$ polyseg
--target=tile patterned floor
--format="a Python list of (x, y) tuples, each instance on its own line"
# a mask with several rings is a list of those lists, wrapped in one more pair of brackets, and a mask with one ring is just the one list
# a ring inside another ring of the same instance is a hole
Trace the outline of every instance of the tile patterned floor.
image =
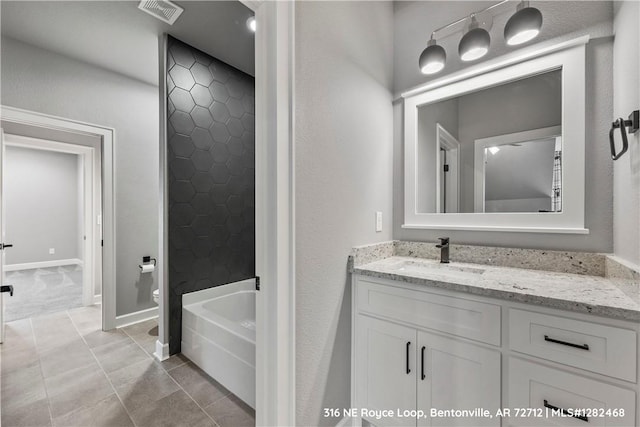
[(82, 266), (78, 265), (68, 265), (70, 266), (53, 267), (6, 272), (4, 282), (14, 286), (14, 295), (10, 297), (5, 293), (4, 319), (6, 323), (16, 320), (58, 312), (82, 306)]
[(5, 427), (78, 426), (103, 426), (107, 427), (146, 426), (232, 427), (255, 426), (254, 411), (183, 356), (178, 354), (163, 362), (156, 361), (151, 354), (154, 349), (157, 332), (157, 321), (148, 321), (108, 332), (100, 331), (100, 308), (96, 306), (73, 309), (59, 313), (11, 322), (6, 325), (6, 339), (0, 351), (1, 413), (1, 425)]

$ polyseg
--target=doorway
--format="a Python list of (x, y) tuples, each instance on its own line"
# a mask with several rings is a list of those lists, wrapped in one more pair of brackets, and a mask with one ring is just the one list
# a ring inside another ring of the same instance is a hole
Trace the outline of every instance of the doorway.
[(437, 157), (437, 168), (438, 172), (437, 177), (437, 213), (459, 213), (459, 204), (460, 144), (458, 140), (439, 123), (437, 123), (436, 137), (439, 154)]
[[(114, 140), (113, 129), (96, 126), (34, 112), (2, 106), (2, 123), (3, 137), (1, 150), (3, 155), (0, 159), (5, 164), (6, 150), (28, 150), (34, 152), (73, 156), (77, 162), (78, 180), (82, 182), (78, 196), (83, 201), (78, 206), (78, 246), (82, 258), (66, 258), (53, 267), (62, 269), (54, 280), (75, 280), (83, 283), (80, 300), (82, 306), (101, 304), (103, 330), (113, 329), (115, 325), (115, 249), (113, 158), (113, 148)], [(10, 286), (4, 276), (6, 258), (12, 259), (8, 253), (13, 247), (7, 248), (6, 243), (18, 245), (18, 242), (7, 242), (7, 227), (3, 226), (2, 238), (5, 244), (0, 263), (0, 279), (4, 288)], [(6, 221), (7, 198), (2, 192), (2, 204), (0, 224)], [(7, 274), (35, 265), (16, 262)], [(38, 268), (48, 268), (47, 262), (34, 266)], [(30, 206), (31, 209), (39, 209), (47, 211), (47, 207)], [(0, 309), (0, 323), (6, 321)], [(0, 338), (3, 338), (4, 327), (0, 327)], [(5, 291), (0, 297), (11, 298)], [(46, 245), (47, 256), (52, 246)], [(77, 269), (80, 259), (83, 267)], [(30, 201), (37, 205), (38, 199)]]
[(42, 315), (101, 302), (101, 247), (96, 240), (100, 238), (101, 180), (99, 171), (100, 153), (96, 148), (6, 133), (3, 175), (3, 211), (5, 230), (5, 240), (11, 242), (13, 248), (5, 253), (5, 279), (14, 289), (14, 295), (5, 302), (5, 322)]

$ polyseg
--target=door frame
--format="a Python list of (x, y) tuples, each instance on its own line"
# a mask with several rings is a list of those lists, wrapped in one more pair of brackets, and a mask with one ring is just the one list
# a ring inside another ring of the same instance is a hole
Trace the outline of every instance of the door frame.
[(2, 121), (43, 129), (96, 138), (100, 140), (101, 161), (102, 201), (102, 311), (102, 329), (106, 331), (116, 328), (116, 266), (115, 261), (116, 245), (115, 208), (115, 129), (107, 127), (17, 108), (1, 105), (0, 110), (0, 117)]
[[(255, 89), (256, 149), (255, 157), (256, 197), (256, 275), (260, 277), (260, 289), (256, 297), (256, 359), (256, 425), (295, 425), (295, 217), (294, 144), (294, 39), (295, 3), (290, 1), (238, 0), (254, 12), (258, 25), (255, 34)], [(166, 36), (159, 40), (159, 89), (160, 145), (159, 268), (159, 331), (155, 355), (160, 361), (168, 358), (169, 327), (168, 304), (168, 207), (166, 171), (167, 166), (166, 91)]]
[(455, 199), (456, 213), (459, 212), (460, 198), (460, 193), (459, 189), (460, 185), (460, 143), (446, 128), (439, 123), (436, 123), (436, 138), (437, 142), (436, 147), (436, 169), (438, 172), (436, 175), (436, 212), (441, 213), (443, 208), (441, 205), (441, 183), (440, 177), (443, 166), (440, 160), (440, 150), (443, 150), (447, 152), (454, 152), (454, 159), (447, 164), (454, 164), (450, 175), (455, 177)]
[[(82, 259), (83, 271), (82, 302), (85, 307), (101, 301), (101, 295), (95, 293), (97, 285), (102, 289), (102, 278), (100, 273), (101, 247), (99, 243), (100, 237), (100, 222), (102, 205), (100, 196), (101, 190), (100, 156), (95, 147), (11, 134), (5, 134), (5, 147), (17, 147), (40, 151), (64, 153), (78, 156), (80, 163), (78, 181), (82, 180), (83, 198), (82, 204), (83, 210), (82, 218), (79, 218), (84, 239), (82, 239)], [(5, 271), (9, 271), (9, 266), (5, 265)]]
[(294, 101), (295, 97), (295, 2), (259, 1), (254, 9), (258, 25), (255, 42), (256, 58), (256, 273), (261, 279), (261, 288), (256, 297), (256, 362), (257, 388), (256, 425), (296, 425), (296, 391), (295, 264), (295, 137), (294, 133), (295, 117)]

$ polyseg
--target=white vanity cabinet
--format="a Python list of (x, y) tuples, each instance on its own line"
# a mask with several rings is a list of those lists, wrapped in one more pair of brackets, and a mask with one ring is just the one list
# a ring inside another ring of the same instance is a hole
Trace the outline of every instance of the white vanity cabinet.
[[(638, 426), (638, 419), (638, 334), (640, 326), (634, 322), (605, 318), (430, 287), (413, 283), (353, 274), (352, 361), (352, 408), (369, 412), (354, 420), (354, 425), (399, 426)], [(472, 410), (487, 409), (492, 416), (430, 417), (432, 410)], [(574, 417), (568, 413), (577, 408), (586, 408), (592, 412)], [(509, 408), (511, 412), (502, 418), (496, 411)]]
[[(532, 416), (527, 418), (507, 417), (504, 424), (510, 426), (617, 426), (624, 427), (637, 426), (637, 371), (638, 359), (637, 326), (620, 322), (616, 325), (609, 325), (553, 314), (510, 308), (508, 312), (508, 328), (510, 357), (506, 360), (505, 375), (505, 386), (508, 392), (507, 405), (514, 408), (534, 408), (545, 417)], [(586, 413), (571, 412), (577, 408), (586, 408)]]
[[(554, 368), (539, 364), (534, 361), (512, 357), (508, 361), (508, 405), (512, 408), (530, 408), (534, 411), (526, 416), (514, 416), (505, 418), (505, 425), (512, 426), (610, 426), (627, 427), (638, 426), (635, 422), (635, 407), (636, 393), (632, 390), (561, 369)], [(583, 408), (587, 411), (583, 413), (570, 412), (578, 408)], [(609, 416), (605, 416), (607, 410), (611, 411)]]
[(431, 418), (431, 408), (444, 410), (486, 408), (494, 411), (500, 407), (501, 352), (490, 345), (477, 344), (460, 336), (470, 336), (485, 341), (499, 340), (500, 322), (500, 306), (393, 286), (386, 282), (358, 276), (355, 281), (354, 295), (353, 408), (370, 410), (373, 415), (363, 418), (378, 426), (500, 426), (500, 418), (467, 417), (463, 418), (447, 417)]

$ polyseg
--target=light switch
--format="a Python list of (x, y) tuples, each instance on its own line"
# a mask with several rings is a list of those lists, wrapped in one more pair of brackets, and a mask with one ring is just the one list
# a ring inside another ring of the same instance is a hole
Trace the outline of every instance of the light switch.
[(381, 232), (383, 227), (382, 224), (382, 212), (378, 211), (376, 213), (376, 232)]
[(50, 248), (49, 250), (49, 254), (53, 255), (54, 253), (55, 255), (55, 248)]

